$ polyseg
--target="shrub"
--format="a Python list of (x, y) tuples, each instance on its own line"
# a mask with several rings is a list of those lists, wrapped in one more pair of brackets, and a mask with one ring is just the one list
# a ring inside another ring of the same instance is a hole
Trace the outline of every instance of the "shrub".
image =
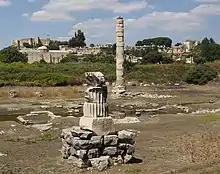
[(18, 62), (27, 62), (28, 60), (27, 55), (20, 52), (19, 52), (17, 48), (10, 46), (1, 50), (0, 51), (0, 61), (7, 63)]
[(216, 70), (209, 66), (204, 64), (200, 64), (196, 65), (187, 71), (187, 72), (184, 77), (184, 81), (190, 84), (196, 84), (203, 85), (217, 77), (218, 74)]

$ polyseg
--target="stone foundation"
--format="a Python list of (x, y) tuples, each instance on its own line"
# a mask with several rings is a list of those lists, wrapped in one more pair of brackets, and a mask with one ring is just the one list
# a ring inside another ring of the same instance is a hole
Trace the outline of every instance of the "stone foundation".
[(71, 127), (73, 128), (63, 129), (61, 134), (62, 138), (62, 151), (61, 149), (63, 159), (65, 159), (68, 163), (80, 168), (85, 168), (92, 167), (98, 170), (104, 170), (113, 165), (121, 164), (125, 163), (129, 163), (133, 157), (134, 151), (135, 153), (135, 148), (134, 143), (135, 145), (134, 137), (135, 139), (135, 133), (127, 131), (120, 131), (113, 133), (110, 135), (99, 136), (95, 133), (93, 131), (83, 130), (79, 127)]

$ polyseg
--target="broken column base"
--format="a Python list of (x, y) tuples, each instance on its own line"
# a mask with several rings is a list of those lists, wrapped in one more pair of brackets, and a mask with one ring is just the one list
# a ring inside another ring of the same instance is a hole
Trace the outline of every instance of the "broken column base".
[(110, 117), (99, 117), (95, 118), (87, 117), (83, 116), (85, 117), (81, 117), (79, 122), (79, 126), (83, 129), (85, 130), (89, 130), (94, 132), (98, 135), (105, 135), (110, 134), (110, 133), (115, 131), (114, 127), (114, 123), (112, 118)]
[(63, 129), (61, 135), (62, 139), (62, 157), (67, 163), (79, 168), (87, 168), (91, 167), (95, 169), (100, 171), (105, 170), (111, 166), (119, 164), (128, 163), (132, 160), (134, 152), (135, 152), (135, 148), (134, 143), (135, 145), (134, 137), (135, 139), (135, 133), (127, 131), (119, 131), (114, 134), (101, 136), (96, 135), (93, 131), (86, 131), (79, 128), (81, 127), (71, 127), (73, 128)]

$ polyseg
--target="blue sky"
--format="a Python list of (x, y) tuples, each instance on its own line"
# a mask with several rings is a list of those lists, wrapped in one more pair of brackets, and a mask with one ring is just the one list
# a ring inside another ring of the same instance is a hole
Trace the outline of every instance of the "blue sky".
[(220, 37), (219, 33), (220, 25), (220, 0), (0, 0), (0, 20), (1, 24), (0, 41), (0, 48), (4, 47), (10, 44), (12, 39), (31, 37), (47, 37), (47, 35), (54, 39), (64, 40), (70, 38), (73, 34), (75, 30), (79, 29), (83, 30), (86, 35), (88, 44), (93, 43), (98, 44), (111, 43), (115, 43), (115, 19), (118, 15), (125, 17), (125, 40), (127, 45), (131, 45), (140, 39), (159, 36), (167, 36), (172, 38), (174, 43), (181, 42), (186, 39), (201, 40), (204, 36), (212, 37), (218, 42), (220, 42)]

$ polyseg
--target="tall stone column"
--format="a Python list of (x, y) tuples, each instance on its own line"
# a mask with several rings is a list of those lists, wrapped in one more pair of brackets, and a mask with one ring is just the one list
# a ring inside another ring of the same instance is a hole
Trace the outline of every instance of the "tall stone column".
[(124, 21), (123, 17), (118, 17), (116, 20), (116, 83), (112, 91), (112, 96), (114, 97), (118, 97), (119, 94), (123, 94), (125, 92), (125, 88), (124, 71), (124, 44), (125, 46), (124, 39)]
[(123, 68), (124, 62), (124, 19), (122, 17), (118, 17), (116, 21), (116, 85), (119, 86), (124, 86), (124, 66)]

